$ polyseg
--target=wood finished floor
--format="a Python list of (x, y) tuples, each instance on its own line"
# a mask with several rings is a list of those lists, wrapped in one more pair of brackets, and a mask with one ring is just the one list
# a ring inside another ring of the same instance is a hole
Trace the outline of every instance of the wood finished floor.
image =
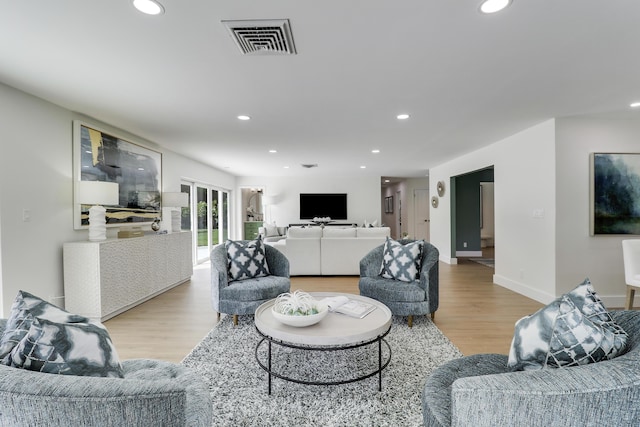
[[(481, 353), (495, 353), (508, 354), (515, 321), (539, 309), (542, 304), (492, 283), (493, 269), (461, 258), (456, 266), (440, 262), (440, 306), (435, 317), (435, 323), (454, 344), (466, 355)], [(158, 296), (116, 317), (105, 322), (121, 359), (142, 358), (153, 358), (179, 363), (216, 323), (216, 316), (210, 304), (209, 268), (207, 263), (195, 267), (192, 280)], [(301, 289), (308, 291), (328, 291), (358, 293), (358, 277), (354, 276), (328, 277), (292, 277), (292, 290)]]

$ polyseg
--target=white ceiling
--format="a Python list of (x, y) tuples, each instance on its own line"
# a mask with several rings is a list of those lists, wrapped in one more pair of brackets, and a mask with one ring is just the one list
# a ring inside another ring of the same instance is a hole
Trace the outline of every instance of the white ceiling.
[[(130, 0), (76, 0), (32, 1), (0, 0), (0, 81), (74, 111), (80, 112), (235, 175), (281, 176), (326, 175), (425, 176), (429, 168), (493, 142), (552, 117), (625, 111), (629, 103), (640, 99), (640, 0), (514, 0), (509, 8), (493, 16), (478, 13), (479, 0), (219, 0), (161, 0), (167, 13), (153, 18), (135, 11)], [(289, 18), (298, 55), (281, 56), (242, 56), (221, 21), (235, 19), (276, 19)], [(397, 121), (396, 114), (411, 113), (410, 120)], [(239, 113), (252, 116), (246, 123), (235, 119)], [(319, 168), (303, 169), (301, 163), (318, 163)]]

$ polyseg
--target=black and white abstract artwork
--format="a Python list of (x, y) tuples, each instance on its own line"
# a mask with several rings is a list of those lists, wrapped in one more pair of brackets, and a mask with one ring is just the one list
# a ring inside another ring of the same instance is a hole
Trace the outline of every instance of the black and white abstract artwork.
[[(106, 217), (107, 225), (120, 225), (124, 223), (149, 223), (161, 216), (161, 198), (162, 154), (158, 152), (107, 133), (89, 125), (79, 122), (74, 122), (74, 158), (75, 176), (78, 181), (98, 181), (119, 183), (119, 204), (115, 206), (105, 206), (107, 210)], [(88, 206), (75, 204), (77, 211), (76, 229), (88, 226)]]
[(610, 234), (627, 234), (640, 235), (640, 153), (628, 153), (624, 154), (610, 153), (594, 153), (590, 156), (592, 161), (591, 168), (592, 173), (591, 188), (592, 201), (591, 206), (591, 235)]

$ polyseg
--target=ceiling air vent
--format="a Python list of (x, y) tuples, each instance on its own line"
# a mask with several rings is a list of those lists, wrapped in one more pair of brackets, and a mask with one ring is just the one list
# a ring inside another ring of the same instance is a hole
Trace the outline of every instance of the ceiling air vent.
[(239, 49), (243, 54), (264, 55), (277, 55), (296, 54), (296, 52), (288, 18), (279, 20), (223, 20), (222, 23), (226, 26)]

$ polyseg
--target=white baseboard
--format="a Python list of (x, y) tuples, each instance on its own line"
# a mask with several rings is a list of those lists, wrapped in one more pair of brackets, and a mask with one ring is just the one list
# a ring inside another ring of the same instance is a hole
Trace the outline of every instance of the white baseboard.
[(537, 290), (518, 282), (512, 280), (500, 275), (494, 274), (493, 279), (494, 283), (520, 294), (544, 304), (548, 304), (556, 298), (556, 297), (548, 293)]
[(445, 263), (450, 264), (457, 264), (457, 258), (450, 257), (446, 257), (441, 255), (439, 258), (439, 260)]
[[(533, 289), (525, 285), (499, 275), (493, 275), (493, 281), (494, 283), (546, 305), (556, 299), (556, 297), (550, 294)], [(626, 295), (599, 295), (598, 295), (605, 306), (608, 310), (617, 309), (623, 309), (626, 304)], [(634, 307), (640, 306), (640, 295), (635, 297), (634, 302)]]
[(482, 251), (456, 251), (456, 256), (461, 257), (482, 257)]

